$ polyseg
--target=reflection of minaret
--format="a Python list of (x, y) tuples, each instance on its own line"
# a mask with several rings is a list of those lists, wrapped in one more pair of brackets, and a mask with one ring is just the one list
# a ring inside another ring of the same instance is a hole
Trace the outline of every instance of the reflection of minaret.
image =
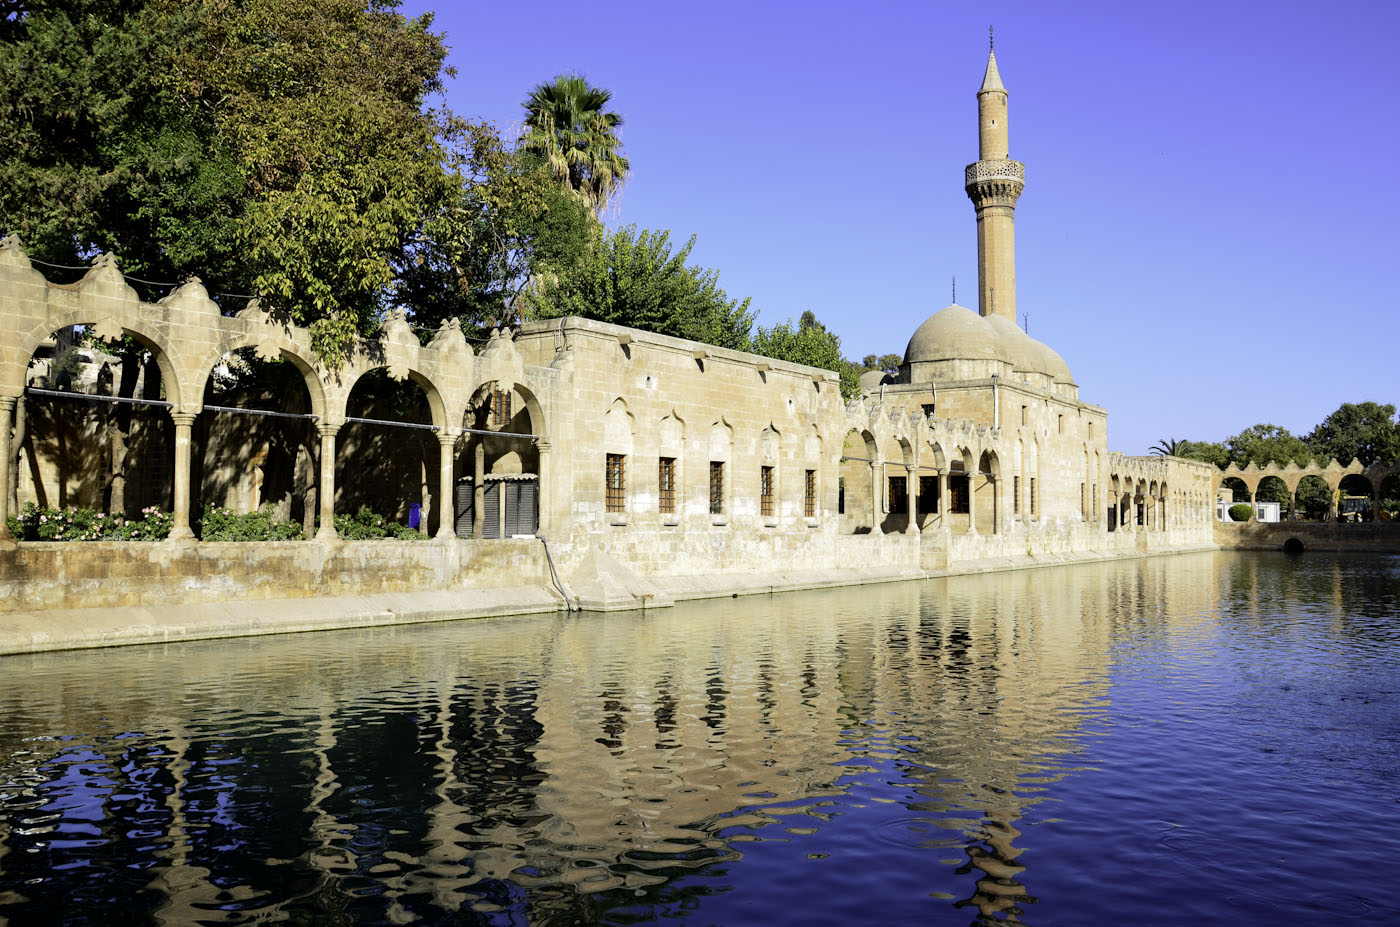
[(1007, 91), (1001, 81), (994, 52), (990, 52), (983, 83), (977, 95), (979, 118), (979, 160), (965, 168), (965, 189), (976, 210), (978, 237), (979, 311), (983, 317), (996, 313), (1016, 323), (1014, 228), (1015, 204), (1024, 186), (1024, 165), (1008, 158)]

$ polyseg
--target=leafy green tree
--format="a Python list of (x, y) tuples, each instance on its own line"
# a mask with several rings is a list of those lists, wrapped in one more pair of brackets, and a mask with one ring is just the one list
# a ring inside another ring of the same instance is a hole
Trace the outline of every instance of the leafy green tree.
[(1291, 461), (1305, 466), (1311, 458), (1312, 452), (1304, 441), (1280, 426), (1260, 423), (1226, 439), (1225, 443), (1229, 453), (1229, 461), (1243, 468), (1252, 460), (1261, 467), (1271, 462), (1284, 465)]
[(235, 259), (234, 227), (246, 184), (230, 146), (218, 134), (210, 111), (195, 104), (194, 94), (180, 76), (180, 60), (198, 56), (204, 47), (205, 10), (200, 5), (112, 0), (41, 1), (7, 5), (0, 48), (0, 134), (6, 141), (0, 176), (0, 232), (20, 234), (32, 258), (72, 266), (100, 251), (118, 252), (127, 272), (148, 279), (177, 280), (192, 274), (241, 291), (252, 279)]
[(283, 319), (310, 326), (318, 354), (333, 364), (380, 316), (406, 247), (460, 186), (445, 167), (455, 125), (446, 114), (425, 111), (424, 99), (441, 86), (445, 48), (425, 17), (409, 21), (397, 12), (397, 0), (259, 0), (191, 4), (168, 0), (38, 0), (8, 9), (0, 52), (0, 134), (8, 143), (0, 164), (0, 224), (24, 237), (34, 258), (75, 265), (99, 251), (113, 251), (133, 276), (173, 282), (197, 274), (214, 293), (260, 294)]
[(528, 299), (535, 315), (545, 318), (575, 315), (740, 350), (748, 350), (754, 316), (747, 300), (731, 300), (717, 282), (717, 272), (685, 264), (696, 242), (694, 235), (673, 254), (668, 232), (639, 231), (631, 225), (598, 239), (585, 253), (577, 266), (551, 280), (542, 280)]
[(525, 133), (521, 141), (522, 149), (540, 154), (558, 180), (567, 184), (595, 214), (600, 213), (626, 178), (631, 164), (620, 152), (621, 144), (616, 132), (623, 122), (621, 115), (606, 109), (612, 95), (610, 91), (590, 85), (582, 75), (561, 73), (550, 83), (542, 83), (533, 88), (525, 102)]
[(577, 267), (602, 232), (580, 200), (558, 183), (537, 155), (508, 146), (491, 123), (470, 121), (462, 124), (468, 146), (457, 169), (462, 181), (459, 192), (425, 223), (420, 239), (406, 252), (393, 300), (406, 309), (425, 337), (446, 318), (457, 318), (466, 329), (516, 321), (525, 300), (525, 289)]
[(841, 356), (839, 337), (827, 330), (811, 311), (803, 312), (796, 327), (788, 320), (770, 328), (758, 326), (752, 340), (751, 350), (755, 353), (778, 359), (834, 371), (840, 376), (842, 397), (849, 400), (859, 392), (859, 368)]
[(1396, 407), (1391, 404), (1368, 403), (1344, 403), (1320, 423), (1305, 439), (1309, 447), (1324, 460), (1334, 458), (1344, 465), (1357, 458), (1364, 466), (1376, 462), (1390, 465), (1400, 458), (1400, 423), (1396, 417)]
[(1230, 461), (1230, 453), (1225, 444), (1218, 442), (1186, 441), (1184, 450), (1178, 456), (1210, 463), (1221, 469), (1227, 467)]

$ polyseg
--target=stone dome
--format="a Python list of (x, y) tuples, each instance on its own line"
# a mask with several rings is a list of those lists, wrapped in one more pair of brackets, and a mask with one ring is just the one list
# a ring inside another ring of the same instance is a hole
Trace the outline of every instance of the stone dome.
[(1037, 347), (1039, 343), (1032, 339), (1016, 324), (1003, 316), (993, 314), (983, 318), (983, 322), (995, 330), (1005, 353), (1016, 370), (1037, 373), (1046, 373), (1044, 357)]
[(1050, 376), (1055, 383), (1074, 385), (1074, 381), (1069, 367), (1062, 357), (1053, 349), (1044, 343), (1028, 337), (1033, 348), (1040, 356), (1040, 370)]
[(997, 360), (1011, 363), (998, 332), (976, 313), (964, 307), (953, 304), (935, 313), (922, 323), (908, 342), (904, 358), (905, 364), (954, 360)]

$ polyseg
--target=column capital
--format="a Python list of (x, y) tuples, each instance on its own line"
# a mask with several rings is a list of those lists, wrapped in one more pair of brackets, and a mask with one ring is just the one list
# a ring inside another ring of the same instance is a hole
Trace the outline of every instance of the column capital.
[(194, 422), (198, 417), (198, 413), (171, 410), (169, 414), (176, 426), (192, 426)]
[(460, 435), (454, 433), (450, 433), (446, 431), (440, 431), (437, 435), (440, 446), (445, 447), (455, 446), (456, 441)]
[(0, 395), (0, 408), (7, 412), (12, 411), (16, 406), (20, 397)]
[(552, 443), (542, 440), (536, 442), (536, 449), (541, 452), (547, 452), (552, 450)]
[(318, 435), (323, 438), (330, 437), (335, 437), (342, 426), (337, 424), (318, 422), (316, 426)]

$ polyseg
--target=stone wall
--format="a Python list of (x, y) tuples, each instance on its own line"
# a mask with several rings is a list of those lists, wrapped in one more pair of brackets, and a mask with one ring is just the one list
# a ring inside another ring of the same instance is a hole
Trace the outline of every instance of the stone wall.
[(29, 542), (0, 549), (0, 612), (135, 606), (175, 606), (217, 602), (350, 596), (528, 586), (547, 587), (550, 581), (544, 550), (538, 539), (484, 543), (365, 541), (325, 544), (294, 542), (176, 544), (128, 542)]

